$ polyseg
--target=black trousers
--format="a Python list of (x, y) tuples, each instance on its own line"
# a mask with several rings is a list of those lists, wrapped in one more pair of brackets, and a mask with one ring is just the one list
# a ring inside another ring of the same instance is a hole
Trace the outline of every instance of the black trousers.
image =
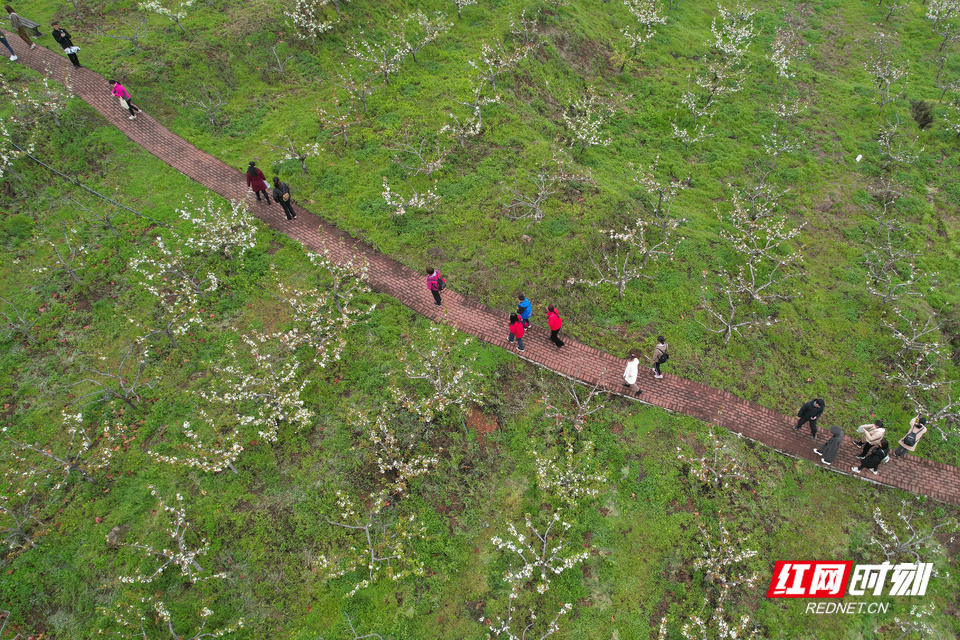
[(550, 339), (557, 347), (563, 347), (565, 343), (559, 338), (560, 329), (555, 330), (551, 330)]
[(661, 375), (661, 372), (660, 367), (661, 363), (659, 359), (657, 359), (654, 363), (654, 368), (656, 375)]
[(798, 430), (805, 422), (809, 422), (810, 426), (811, 433), (812, 437), (817, 435), (817, 423), (816, 419), (802, 418), (798, 420), (796, 427)]
[(72, 63), (75, 67), (79, 67), (81, 66), (78, 59), (77, 55), (74, 53), (70, 53), (72, 54), (67, 54), (68, 57)]
[(442, 301), (439, 290), (431, 290), (431, 292), (435, 301), (436, 305), (441, 305)]
[(288, 220), (296, 217), (296, 216), (289, 201), (282, 200), (279, 201), (285, 213)]
[(270, 204), (271, 202), (269, 195), (267, 190), (264, 190), (260, 191), (256, 191), (257, 200), (259, 201), (261, 200), (260, 195), (263, 194), (264, 198), (265, 198), (267, 203)]

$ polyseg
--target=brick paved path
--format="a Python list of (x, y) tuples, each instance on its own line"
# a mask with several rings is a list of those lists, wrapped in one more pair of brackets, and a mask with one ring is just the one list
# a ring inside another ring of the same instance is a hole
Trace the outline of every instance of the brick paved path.
[[(248, 202), (253, 212), (269, 226), (303, 243), (308, 248), (317, 252), (326, 244), (335, 258), (361, 252), (370, 263), (369, 275), (372, 286), (434, 321), (446, 323), (487, 342), (508, 349), (507, 315), (447, 289), (442, 309), (434, 305), (422, 275), (356, 241), (299, 206), (294, 206), (298, 219), (287, 222), (279, 205), (258, 204), (245, 184), (244, 174), (194, 147), (167, 130), (149, 116), (150, 105), (138, 105), (145, 109), (133, 122), (111, 94), (105, 78), (86, 68), (74, 71), (64, 55), (39, 47), (30, 52), (19, 39), (7, 34), (22, 62), (62, 83), (69, 70), (74, 91), (135, 142), (188, 177), (228, 199)], [(725, 392), (668, 374), (655, 381), (649, 369), (641, 368), (642, 401), (725, 427), (786, 454), (819, 464), (807, 427), (796, 433), (792, 429), (795, 419)], [(525, 337), (525, 360), (592, 385), (601, 377), (606, 387), (619, 394), (624, 360), (568, 338), (562, 351), (551, 345), (546, 327), (532, 326)], [(860, 479), (892, 486), (960, 506), (960, 469), (911, 456), (882, 466), (878, 477), (866, 470)], [(849, 475), (857, 451), (846, 443), (830, 470)], [(899, 439), (906, 425), (896, 425), (893, 431)], [(137, 86), (127, 87), (137, 104)], [(540, 309), (533, 320), (545, 321)], [(822, 434), (817, 443), (825, 443)]]

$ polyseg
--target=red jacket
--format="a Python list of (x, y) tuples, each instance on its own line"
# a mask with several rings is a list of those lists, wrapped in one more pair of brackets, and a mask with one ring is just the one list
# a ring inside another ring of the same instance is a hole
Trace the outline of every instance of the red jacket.
[(548, 312), (547, 316), (548, 320), (548, 324), (549, 328), (553, 331), (559, 330), (562, 326), (562, 321), (560, 317), (556, 311)]
[(433, 274), (427, 277), (427, 285), (429, 290), (434, 291), (439, 291), (439, 282), (443, 280), (439, 271), (435, 270)]
[(510, 326), (510, 332), (517, 338), (522, 338), (525, 332), (522, 322), (516, 322)]
[(262, 171), (258, 168), (254, 167), (254, 173), (252, 176), (248, 172), (246, 175), (246, 181), (248, 186), (255, 192), (263, 191), (267, 190), (268, 187), (265, 181), (265, 177)]

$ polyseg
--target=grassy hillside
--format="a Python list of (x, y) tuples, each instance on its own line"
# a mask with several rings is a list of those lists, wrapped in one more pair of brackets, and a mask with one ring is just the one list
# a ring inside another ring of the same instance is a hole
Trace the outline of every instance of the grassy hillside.
[[(242, 367), (255, 367), (240, 336), (288, 329), (298, 322), (277, 285), (327, 291), (331, 279), (287, 239), (258, 225), (254, 247), (237, 260), (189, 251), (183, 241), (197, 231), (176, 214), (184, 195), (203, 203), (208, 194), (133, 145), (75, 98), (57, 118), (13, 132), (37, 137), (35, 156), (151, 219), (121, 210), (114, 219), (116, 236), (92, 217), (116, 210), (24, 158), (4, 173), (1, 290), (34, 324), (31, 338), (9, 336), (0, 357), (5, 519), (14, 547), (0, 562), (0, 609), (11, 611), (5, 630), (76, 639), (121, 629), (111, 611), (131, 603), (129, 633), (168, 638), (165, 616), (138, 599), (161, 598), (179, 635), (192, 637), (209, 606), (208, 632), (244, 619), (235, 637), (345, 638), (374, 633), (391, 638), (482, 638), (507, 608), (516, 556), (492, 543), (530, 516), (541, 532), (556, 512), (570, 525), (563, 556), (582, 550), (588, 556), (555, 577), (544, 594), (526, 582), (515, 605), (536, 610), (538, 632), (569, 602), (557, 638), (654, 638), (664, 616), (671, 639), (693, 615), (718, 617), (718, 590), (693, 563), (723, 522), (737, 549), (759, 552), (736, 568), (760, 576), (754, 588), (736, 588), (722, 606), (733, 623), (749, 616), (762, 638), (898, 637), (913, 600), (887, 597), (889, 613), (859, 616), (804, 615), (804, 602), (762, 598), (775, 559), (883, 560), (874, 508), (903, 533), (897, 514), (903, 499), (921, 531), (956, 520), (956, 510), (831, 474), (748, 444), (723, 440), (743, 466), (744, 479), (716, 489), (699, 482), (676, 452), (701, 454), (711, 443), (705, 424), (613, 399), (578, 433), (551, 417), (543, 400), (566, 402), (562, 381), (520, 364), (500, 350), (473, 343), (454, 352), (458, 363), (474, 356), (483, 403), (448, 409), (431, 425), (399, 408), (388, 387), (403, 380), (402, 349), (432, 343), (426, 322), (390, 299), (364, 292), (351, 305), (375, 310), (348, 330), (342, 359), (320, 368), (304, 346), (277, 359), (300, 366), (294, 379), (311, 418), (282, 422), (275, 443), (200, 392), (216, 394), (233, 347)], [(441, 266), (455, 289), (508, 311), (516, 291), (563, 309), (568, 333), (615, 354), (667, 334), (673, 371), (787, 412), (811, 397), (828, 398), (828, 423), (851, 428), (874, 414), (901, 430), (915, 410), (901, 387), (887, 379), (898, 344), (884, 327), (894, 308), (870, 295), (864, 257), (877, 233), (870, 190), (892, 178), (903, 194), (893, 208), (925, 277), (900, 304), (907, 318), (936, 314), (944, 330), (930, 336), (956, 348), (958, 140), (943, 124), (954, 95), (936, 88), (938, 41), (919, 3), (886, 22), (887, 8), (869, 2), (757, 3), (742, 90), (720, 97), (705, 140), (685, 148), (671, 133), (683, 89), (717, 57), (710, 29), (718, 10), (709, 3), (682, 0), (622, 75), (615, 54), (633, 17), (617, 2), (532, 3), (484, 1), (464, 7), (459, 21), (451, 3), (353, 2), (341, 5), (341, 21), (314, 43), (295, 39), (279, 5), (197, 2), (178, 26), (123, 2), (71, 6), (39, 2), (23, 14), (41, 23), (55, 16), (73, 33), (84, 65), (121, 79), (144, 109), (197, 146), (241, 168), (251, 159), (291, 184), (300, 203), (411, 267)], [(773, 127), (800, 147), (780, 156), (766, 181), (783, 194), (776, 213), (802, 232), (778, 254), (801, 250), (791, 300), (740, 308), (778, 321), (725, 343), (702, 327), (701, 285), (744, 262), (721, 237), (734, 189), (756, 184)], [(363, 511), (392, 476), (379, 471), (360, 412), (385, 416), (401, 441), (438, 462), (378, 512), (389, 528), (411, 516), (422, 529), (407, 545), (423, 576), (379, 581), (347, 598), (364, 571), (331, 580), (321, 557), (339, 558), (355, 543), (352, 532), (328, 522), (343, 518), (338, 490)], [(197, 305), (204, 317), (173, 345), (161, 335), (149, 339), (140, 399), (90, 404), (92, 368), (116, 365), (156, 318), (157, 306), (128, 265), (138, 253), (155, 251), (157, 236), (221, 283)], [(619, 299), (614, 286), (586, 287), (603, 231), (630, 225), (646, 198), (629, 164), (650, 168), (659, 157), (655, 179), (683, 185), (672, 212), (683, 220), (672, 260), (660, 260)], [(445, 10), (453, 26), (369, 95), (367, 111), (330, 83), (352, 37), (385, 33), (415, 10)], [(530, 179), (570, 135), (563, 116), (588, 86), (620, 103), (602, 132), (612, 143), (572, 152), (572, 167), (593, 177), (563, 187), (545, 203), (543, 221), (510, 219), (508, 186), (531, 192)], [(515, 51), (510, 25), (526, 9), (541, 43), (496, 81), (499, 102), (482, 107), (483, 129), (463, 145), (439, 133), (475, 86), (468, 63), (496, 41)], [(156, 500), (172, 506), (182, 494), (190, 549), (209, 541), (199, 577), (221, 572), (224, 578), (194, 581), (174, 566), (149, 585), (123, 583), (119, 577), (152, 572), (160, 563), (114, 542), (162, 545), (167, 516)], [(83, 413), (84, 428), (118, 424), (123, 440), (94, 440), (92, 452), (117, 451), (88, 483), (77, 474), (28, 475), (51, 460), (16, 443), (60, 453), (70, 446), (62, 409)], [(537, 481), (537, 453), (559, 461), (569, 438), (579, 456), (593, 442), (599, 492), (571, 507)], [(945, 637), (957, 634), (956, 548), (949, 523), (936, 533), (942, 549), (920, 552), (938, 570), (925, 601), (935, 608), (926, 620)], [(186, 421), (211, 441), (239, 436), (238, 474), (169, 466), (149, 454), (183, 451)], [(893, 58), (910, 61), (907, 92), (880, 112), (866, 71), (876, 22), (894, 39)], [(392, 158), (408, 127), (411, 141), (450, 151), (433, 178), (406, 175)], [(802, 36), (804, 52), (780, 87), (768, 56), (777, 30), (790, 22)], [(898, 115), (904, 140), (924, 149), (915, 163), (886, 163), (878, 141), (879, 126)], [(404, 195), (435, 187), (440, 207), (393, 217), (382, 195), (384, 178)], [(56, 267), (52, 246), (68, 230), (87, 251), (78, 282)], [(345, 144), (321, 126), (316, 109), (335, 111), (334, 96), (357, 116)], [(281, 136), (322, 147), (305, 171), (270, 147)], [(956, 465), (958, 443), (929, 434), (917, 454)], [(96, 28), (118, 35), (145, 16), (150, 28), (137, 52), (129, 43), (96, 36)], [(38, 75), (13, 64), (0, 67), (4, 83), (39, 91)], [(203, 92), (225, 100), (214, 122), (189, 104)], [(931, 103), (934, 124), (920, 131), (907, 99)], [(778, 120), (777, 103), (799, 99), (807, 108), (794, 118)], [(940, 80), (956, 78), (960, 65), (951, 43)], [(934, 372), (935, 381), (956, 379), (956, 364), (948, 358)], [(275, 44), (287, 77), (270, 71)], [(925, 396), (935, 410), (949, 386)], [(205, 432), (199, 409), (217, 425)]]

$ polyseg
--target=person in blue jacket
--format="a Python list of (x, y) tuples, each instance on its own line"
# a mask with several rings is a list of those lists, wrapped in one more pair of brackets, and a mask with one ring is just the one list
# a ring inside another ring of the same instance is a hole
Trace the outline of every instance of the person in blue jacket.
[(519, 303), (516, 312), (523, 324), (524, 328), (528, 328), (530, 324), (529, 319), (532, 314), (532, 305), (522, 293), (518, 295)]

